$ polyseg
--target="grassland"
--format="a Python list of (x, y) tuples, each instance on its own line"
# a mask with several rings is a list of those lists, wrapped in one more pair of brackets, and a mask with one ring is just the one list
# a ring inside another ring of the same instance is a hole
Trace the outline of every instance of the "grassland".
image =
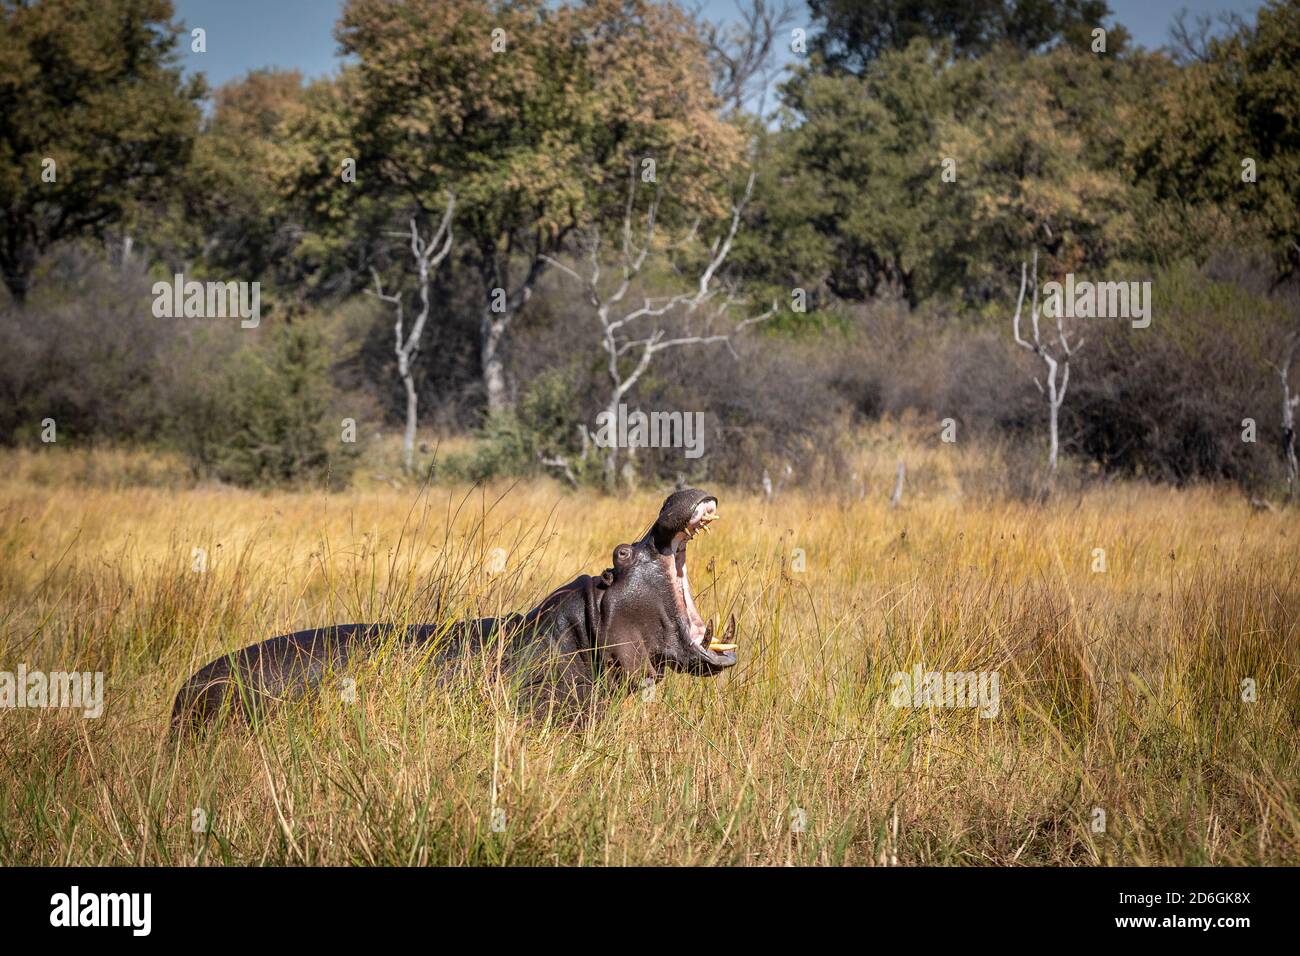
[[(0, 470), (0, 666), (105, 672), (105, 715), (89, 720), (65, 710), (0, 710), (0, 864), (1273, 864), (1300, 863), (1300, 526), (1294, 510), (1256, 513), (1233, 491), (1109, 484), (1034, 506), (964, 492), (959, 469), (941, 473), (935, 453), (921, 459), (900, 509), (887, 506), (893, 459), (882, 455), (866, 497), (787, 492), (773, 502), (722, 487), (720, 532), (694, 544), (692, 581), (705, 616), (736, 614), (743, 663), (718, 681), (671, 675), (649, 695), (633, 694), (584, 734), (523, 723), (492, 694), (448, 694), (402, 670), (358, 673), (354, 702), (332, 693), (252, 734), (228, 733), (191, 748), (167, 740), (168, 707), (179, 683), (200, 662), (264, 636), (334, 620), (422, 620), (439, 594), (455, 614), (525, 607), (576, 573), (606, 568), (612, 546), (641, 532), (661, 501), (660, 489), (610, 497), (579, 496), (555, 486), (417, 489), (373, 482), (346, 494), (248, 492), (174, 482), (164, 467), (141, 467), (120, 482), (79, 460), (10, 453)], [(971, 710), (892, 707), (889, 678), (920, 663), (926, 670), (999, 672), (1000, 712), (990, 720)], [(496, 547), (506, 551), (505, 571), (487, 574)], [(1244, 679), (1255, 681), (1255, 700), (1242, 700)]]

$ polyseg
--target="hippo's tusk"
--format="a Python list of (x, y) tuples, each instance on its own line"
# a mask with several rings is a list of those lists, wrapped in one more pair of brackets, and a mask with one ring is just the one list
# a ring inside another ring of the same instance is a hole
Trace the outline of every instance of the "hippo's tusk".
[(706, 636), (706, 642), (708, 650), (713, 652), (734, 650), (738, 645), (734, 642), (735, 621), (733, 613), (729, 618), (727, 629), (720, 641), (708, 641), (713, 629), (712, 621), (710, 621)]

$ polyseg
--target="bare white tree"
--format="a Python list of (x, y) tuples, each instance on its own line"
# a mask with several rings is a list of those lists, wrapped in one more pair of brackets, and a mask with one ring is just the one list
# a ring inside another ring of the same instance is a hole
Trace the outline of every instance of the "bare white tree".
[(774, 484), (767, 468), (763, 469), (760, 483), (765, 497), (769, 501), (775, 500), (781, 493), (786, 483), (793, 474), (793, 467), (787, 462), (779, 479)]
[(401, 293), (386, 293), (378, 270), (371, 268), (375, 289), (369, 293), (393, 306), (395, 313), (395, 353), (398, 363), (398, 372), (406, 390), (406, 415), (403, 442), (403, 465), (408, 474), (414, 470), (414, 453), (418, 415), (418, 402), (414, 374), (414, 363), (420, 349), (422, 336), (431, 311), (430, 288), (432, 276), (449, 253), (453, 242), (452, 227), (455, 205), (455, 195), (449, 192), (445, 211), (437, 230), (428, 238), (421, 234), (416, 218), (412, 217), (409, 222), (409, 233), (397, 233), (408, 239), (410, 252), (416, 268), (419, 305), (410, 328), (406, 330), (404, 302)]
[(1281, 387), (1282, 413), (1281, 423), (1283, 451), (1287, 462), (1288, 498), (1295, 496), (1298, 476), (1300, 472), (1295, 445), (1295, 410), (1300, 404), (1300, 394), (1292, 396), (1289, 379), (1291, 368), (1300, 345), (1300, 331), (1289, 335), (1284, 346), (1281, 359), (1278, 363), (1270, 363), (1279, 376)]
[[(618, 276), (613, 285), (602, 283), (601, 231), (595, 226), (583, 232), (579, 242), (589, 264), (585, 274), (547, 256), (548, 262), (581, 284), (598, 323), (601, 347), (605, 354), (610, 386), (605, 412), (616, 419), (620, 404), (650, 367), (655, 356), (671, 349), (718, 344), (731, 348), (732, 336), (775, 315), (777, 304), (761, 314), (731, 322), (731, 311), (748, 303), (737, 297), (736, 289), (721, 282), (717, 277), (730, 252), (745, 208), (752, 194), (756, 175), (751, 170), (742, 199), (733, 203), (727, 231), (714, 239), (697, 282), (691, 290), (662, 297), (642, 297), (639, 305), (623, 304), (654, 248), (660, 195), (657, 188), (649, 204), (639, 239), (634, 238), (636, 178), (634, 163), (622, 224)], [(613, 485), (617, 471), (619, 448), (611, 442), (604, 463), (607, 485)], [(679, 332), (672, 335), (660, 320), (672, 314), (680, 320)], [(696, 241), (698, 223), (694, 224), (681, 244)], [(546, 462), (559, 468), (560, 462)]]
[(900, 460), (897, 466), (895, 486), (891, 497), (890, 504), (890, 508), (896, 508), (900, 505), (903, 495), (906, 472), (905, 462)]
[(1014, 339), (1017, 344), (1039, 356), (1046, 366), (1046, 389), (1036, 376), (1034, 382), (1047, 399), (1049, 411), (1050, 444), (1049, 451), (1049, 467), (1051, 476), (1055, 477), (1059, 451), (1059, 412), (1068, 388), (1070, 372), (1070, 358), (1084, 344), (1081, 339), (1071, 346), (1064, 324), (1063, 303), (1058, 303), (1056, 319), (1056, 340), (1044, 342), (1040, 327), (1041, 311), (1038, 299), (1037, 254), (1035, 249), (1032, 262), (1032, 300), (1031, 309), (1032, 339), (1026, 340), (1021, 333), (1021, 318), (1027, 283), (1026, 266), (1023, 261), (1019, 296), (1013, 320)]

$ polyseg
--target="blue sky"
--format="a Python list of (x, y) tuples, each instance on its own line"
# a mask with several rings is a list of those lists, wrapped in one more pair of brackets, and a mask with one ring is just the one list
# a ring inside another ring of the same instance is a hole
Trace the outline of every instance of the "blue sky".
[[(238, 77), (250, 70), (270, 66), (298, 69), (309, 78), (323, 75), (335, 69), (336, 48), (331, 31), (341, 5), (340, 0), (175, 0), (179, 18), (190, 28), (203, 27), (207, 35), (207, 53), (190, 53), (188, 42), (182, 46), (187, 69), (205, 72), (212, 87)], [(1144, 47), (1159, 47), (1167, 42), (1169, 26), (1178, 10), (1187, 9), (1192, 15), (1236, 11), (1252, 19), (1262, 0), (1109, 0), (1116, 17)], [(725, 19), (734, 9), (734, 0), (706, 0), (704, 7), (710, 19)], [(806, 12), (806, 5), (797, 2), (798, 10)]]

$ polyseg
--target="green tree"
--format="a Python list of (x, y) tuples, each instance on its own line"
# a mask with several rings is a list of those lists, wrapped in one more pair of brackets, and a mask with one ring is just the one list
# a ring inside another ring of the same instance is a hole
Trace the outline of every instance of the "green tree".
[[(903, 50), (915, 39), (948, 44), (956, 57), (978, 57), (1003, 44), (1026, 53), (1065, 41), (1078, 43), (1111, 14), (1106, 0), (862, 0), (809, 0), (810, 11), (821, 28), (813, 40), (813, 49), (830, 69), (862, 73), (870, 62), (890, 50)], [(1120, 28), (1112, 30), (1107, 43), (1110, 52), (1119, 52), (1128, 35)]]
[(824, 287), (841, 299), (899, 296), (913, 305), (933, 295), (952, 295), (976, 303), (1004, 297), (1019, 263), (1033, 246), (1045, 252), (1044, 272), (1097, 267), (1129, 250), (1135, 229), (1130, 211), (1132, 192), (1124, 161), (1125, 133), (1136, 99), (1151, 88), (1152, 71), (1146, 58), (1098, 58), (1088, 50), (1065, 46), (1027, 57), (1005, 48), (968, 61), (952, 57), (949, 47), (916, 40), (903, 51), (889, 50), (867, 64), (862, 76), (801, 71), (784, 89), (790, 117), (774, 147), (775, 172), (760, 181), (755, 235), (737, 255), (740, 260), (757, 244), (759, 262), (805, 270), (786, 277), (794, 287)]
[(79, 236), (99, 236), (126, 213), (134, 201), (165, 191), (187, 164), (198, 123), (197, 101), (204, 93), (201, 79), (183, 80), (174, 54), (177, 33), (171, 0), (0, 0), (0, 270), (14, 300), (24, 300), (39, 256), (55, 242)]
[(992, 55), (961, 67), (972, 101), (960, 104), (941, 126), (938, 154), (955, 161), (956, 181), (937, 188), (936, 218), (928, 231), (938, 235), (936, 267), (930, 274), (935, 288), (981, 302), (1006, 297), (1009, 277), (1034, 248), (1047, 253), (1039, 273), (1087, 272), (1103, 267), (1121, 251), (1124, 238), (1136, 227), (1129, 214), (1129, 190), (1122, 172), (1099, 155), (1076, 116), (1063, 107), (1055, 74), (1063, 60), (1074, 56), (1069, 51), (1054, 51), (1045, 56), (1014, 60)]
[(593, 0), (557, 7), (534, 0), (483, 3), (477, 0), (349, 0), (337, 31), (342, 49), (358, 57), (350, 139), (362, 191), (378, 191), (394, 204), (395, 219), (415, 218), (421, 231), (433, 232), (450, 191), (457, 196), (455, 231), (458, 254), (478, 275), (481, 287), (480, 352), (482, 378), (489, 411), (510, 405), (506, 363), (510, 327), (546, 267), (546, 261), (579, 223), (619, 212), (629, 161), (643, 157), (674, 168), (687, 186), (674, 196), (681, 210), (719, 202), (702, 170), (721, 174), (737, 161), (742, 140), (736, 130), (718, 119), (706, 54), (693, 22), (674, 5), (635, 0)]
[[(926, 285), (920, 274), (935, 237), (927, 234), (938, 175), (938, 120), (951, 112), (954, 94), (945, 55), (918, 41), (906, 50), (881, 57), (870, 66), (865, 76), (823, 76), (807, 70), (786, 87), (786, 105), (794, 114), (776, 158), (783, 179), (782, 191), (807, 206), (817, 230), (829, 240), (824, 278), (832, 292), (840, 298), (857, 299), (889, 293), (915, 301)], [(760, 197), (764, 208), (771, 201)]]
[(1206, 60), (1183, 67), (1149, 99), (1137, 124), (1129, 158), (1136, 178), (1156, 211), (1175, 224), (1169, 231), (1198, 253), (1215, 244), (1268, 243), (1284, 271), (1294, 271), (1300, 263), (1300, 0), (1276, 0), (1260, 9), (1256, 22), (1210, 43)]
[(302, 277), (295, 256), (303, 217), (291, 194), (293, 165), (290, 130), (303, 119), (310, 105), (298, 71), (258, 70), (220, 87), (214, 92), (212, 112), (196, 144), (191, 178), (195, 194), (188, 209), (201, 224), (202, 259), (209, 268), (250, 280), (270, 281), (300, 291)]

